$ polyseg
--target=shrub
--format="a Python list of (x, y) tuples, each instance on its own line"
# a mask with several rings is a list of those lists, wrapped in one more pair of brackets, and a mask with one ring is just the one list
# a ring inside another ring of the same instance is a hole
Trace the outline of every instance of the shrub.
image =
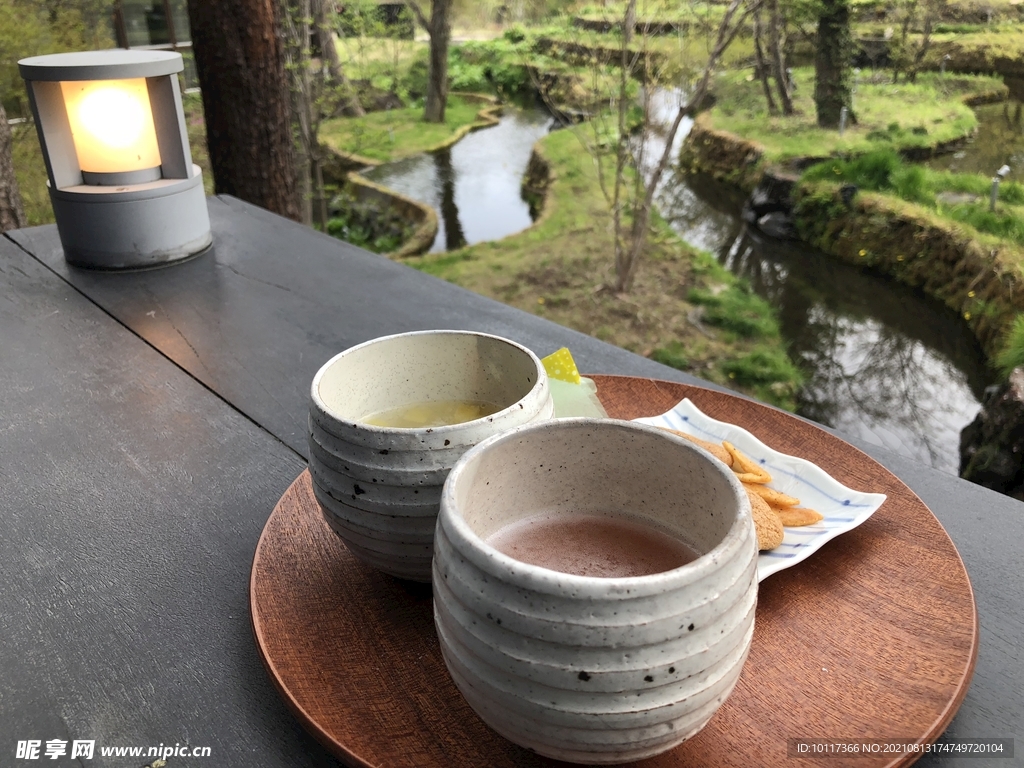
[(1003, 376), (1008, 378), (1014, 369), (1024, 364), (1024, 314), (1019, 314), (1015, 319), (1007, 335), (1003, 348), (996, 356), (995, 363)]
[(503, 38), (507, 41), (513, 43), (519, 43), (525, 40), (526, 36), (526, 31), (521, 25), (515, 24), (506, 29), (503, 34)]
[(390, 208), (381, 209), (378, 203), (357, 200), (351, 193), (346, 191), (335, 197), (331, 203), (332, 216), (327, 223), (327, 232), (332, 236), (349, 243), (377, 253), (385, 253), (397, 250), (412, 234), (414, 226)]

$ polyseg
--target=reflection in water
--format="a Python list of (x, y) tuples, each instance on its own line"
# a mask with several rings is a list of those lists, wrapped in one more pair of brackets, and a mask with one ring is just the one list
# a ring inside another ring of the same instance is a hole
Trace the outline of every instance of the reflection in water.
[(455, 202), (455, 175), (452, 165), (450, 148), (445, 148), (433, 153), (436, 167), (436, 175), (441, 191), (440, 198), (440, 218), (443, 223), (443, 228), (445, 236), (445, 250), (455, 250), (467, 244), (459, 219), (459, 212)]
[(545, 111), (539, 109), (523, 110), (507, 107), (499, 125), (471, 133), (450, 148), (393, 162), (365, 172), (365, 176), (404, 195), (432, 206), (439, 213), (439, 231), (430, 251), (439, 252), (487, 240), (496, 240), (524, 229), (532, 223), (529, 206), (521, 197), (521, 184), (534, 143), (547, 133), (553, 121)]
[(714, 254), (728, 269), (749, 279), (754, 289), (778, 310), (783, 335), (807, 379), (798, 399), (798, 413), (870, 443), (880, 445), (948, 472), (957, 473), (959, 432), (976, 415), (983, 390), (990, 383), (984, 357), (970, 330), (955, 313), (905, 287), (844, 264), (802, 244), (771, 240), (747, 228), (738, 215), (744, 197), (709, 178), (675, 175), (665, 182), (659, 196), (659, 209), (676, 231), (693, 244)]

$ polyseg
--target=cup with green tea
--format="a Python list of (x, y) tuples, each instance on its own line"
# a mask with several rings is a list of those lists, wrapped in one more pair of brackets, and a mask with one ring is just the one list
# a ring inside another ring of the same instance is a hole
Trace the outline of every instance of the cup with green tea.
[(516, 426), (551, 418), (554, 413), (547, 376), (539, 359), (531, 350), (502, 337), (470, 331), (439, 330), (405, 333), (371, 340), (340, 353), (322, 367), (312, 382), (309, 421), (309, 466), (316, 496), (326, 520), (356, 558), (396, 577), (430, 582), (434, 529), (444, 480), (461, 455), (482, 440)]

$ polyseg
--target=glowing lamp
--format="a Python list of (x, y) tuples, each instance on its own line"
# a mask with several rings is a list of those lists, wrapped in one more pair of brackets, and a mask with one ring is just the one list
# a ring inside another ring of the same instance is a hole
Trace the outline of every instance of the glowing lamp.
[(19, 68), (26, 85), (47, 170), (49, 192), (66, 260), (77, 266), (104, 269), (120, 269), (156, 266), (186, 258), (205, 250), (211, 243), (209, 216), (199, 167), (192, 163), (177, 76), (183, 69), (183, 59), (177, 52), (117, 50), (36, 56), (19, 61)]

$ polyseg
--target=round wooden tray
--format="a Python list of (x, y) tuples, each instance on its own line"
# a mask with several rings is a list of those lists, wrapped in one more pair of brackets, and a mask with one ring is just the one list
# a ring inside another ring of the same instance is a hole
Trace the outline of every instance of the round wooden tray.
[[(764, 405), (719, 392), (669, 382), (595, 375), (600, 398), (611, 416), (628, 419), (662, 413), (687, 396), (709, 416), (743, 426), (777, 450), (807, 458), (853, 489), (887, 493), (889, 499), (865, 524), (831, 542), (807, 561), (774, 575), (761, 584), (752, 649), (735, 691), (701, 734), (671, 751), (641, 763), (646, 767), (828, 764), (829, 768), (909, 765), (913, 754), (819, 760), (787, 758), (787, 738), (935, 740), (951, 721), (967, 690), (976, 658), (979, 631), (972, 589), (962, 561), (947, 534), (923, 502), (897, 478), (860, 451), (816, 426)], [(323, 520), (305, 471), (280, 499), (263, 532), (254, 557), (250, 586), (252, 624), (259, 652), (278, 691), (304, 726), (346, 765), (516, 768), (557, 764), (505, 741), (476, 718), (448, 676), (434, 632), (430, 586), (400, 582), (357, 563)]]

